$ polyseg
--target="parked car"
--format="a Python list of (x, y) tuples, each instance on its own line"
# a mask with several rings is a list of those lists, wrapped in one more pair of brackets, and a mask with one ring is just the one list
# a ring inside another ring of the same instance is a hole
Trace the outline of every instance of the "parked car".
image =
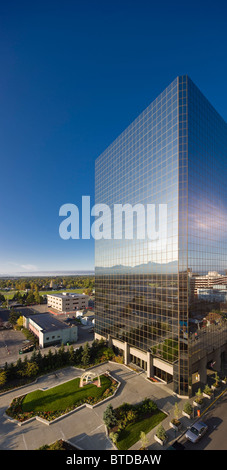
[(204, 422), (200, 421), (194, 423), (188, 430), (185, 435), (185, 437), (193, 443), (195, 443), (207, 432), (208, 428), (208, 427)]

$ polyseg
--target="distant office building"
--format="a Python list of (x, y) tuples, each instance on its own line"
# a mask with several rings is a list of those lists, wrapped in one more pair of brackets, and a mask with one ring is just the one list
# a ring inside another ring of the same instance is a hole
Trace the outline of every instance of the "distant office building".
[(213, 285), (218, 285), (221, 287), (222, 285), (227, 283), (227, 275), (225, 274), (221, 274), (215, 271), (211, 271), (213, 272), (209, 272), (205, 275), (199, 275), (201, 276), (191, 273), (189, 273), (190, 284), (190, 288), (192, 293), (196, 293), (198, 288), (211, 288), (215, 286)]
[(58, 345), (70, 343), (75, 343), (78, 338), (78, 331), (77, 326), (69, 326), (47, 313), (45, 314), (37, 314), (29, 316), (23, 317), (23, 321), (24, 327), (30, 330), (39, 340), (39, 347), (43, 348), (54, 345)]
[(197, 295), (198, 299), (202, 299), (207, 301), (216, 302), (214, 301), (226, 303), (227, 301), (227, 289), (208, 289), (200, 288), (202, 289), (197, 289)]
[(67, 313), (72, 312), (78, 309), (83, 309), (88, 307), (88, 304), (89, 296), (88, 296), (84, 294), (78, 294), (64, 292), (61, 294), (48, 294), (47, 297), (47, 304), (58, 312), (61, 313)]
[[(135, 204), (155, 204), (158, 226), (160, 204), (167, 204), (167, 227), (165, 244), (152, 243), (146, 232), (144, 239), (134, 236), (130, 239), (125, 236), (127, 228), (124, 224), (125, 211), (117, 222), (119, 227), (123, 226), (122, 237), (113, 237), (113, 226), (110, 239), (100, 237), (95, 242), (95, 287), (96, 301), (95, 338), (107, 338), (110, 345), (123, 354), (125, 363), (134, 362), (147, 371), (147, 376), (173, 383), (173, 389), (178, 395), (191, 396), (195, 385), (207, 383), (207, 362), (212, 361), (216, 369), (220, 371), (226, 356), (227, 333), (226, 308), (217, 297), (204, 300), (198, 299), (197, 288), (209, 288), (218, 284), (226, 285), (227, 253), (227, 126), (224, 121), (188, 76), (178, 76), (138, 117), (96, 160), (96, 204), (106, 204), (113, 214), (114, 204), (130, 205), (134, 210), (135, 235), (141, 227), (137, 226)], [(202, 322), (213, 309), (222, 313), (218, 322)], [(161, 224), (159, 234), (165, 229)]]

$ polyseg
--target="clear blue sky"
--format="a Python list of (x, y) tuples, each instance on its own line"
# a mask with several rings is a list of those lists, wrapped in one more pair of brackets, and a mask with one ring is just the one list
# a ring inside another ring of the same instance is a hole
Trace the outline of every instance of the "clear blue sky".
[(0, 193), (0, 273), (60, 270), (89, 270), (94, 268), (94, 240), (62, 240), (59, 236), (59, 209), (62, 204), (70, 202), (81, 206), (81, 195), (90, 195), (94, 204), (94, 162), (99, 155), (156, 97), (177, 75), (188, 74), (222, 116), (227, 121), (227, 95), (226, 91), (227, 73), (227, 44), (226, 27), (227, 5), (224, 1), (189, 1), (117, 0), (13, 1), (9, 0), (0, 4), (0, 55), (1, 65), (0, 88), (0, 150), (1, 154)]

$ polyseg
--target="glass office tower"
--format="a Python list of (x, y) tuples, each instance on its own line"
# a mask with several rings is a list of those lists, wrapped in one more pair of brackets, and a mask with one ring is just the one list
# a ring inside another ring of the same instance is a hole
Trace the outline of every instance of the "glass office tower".
[[(138, 118), (116, 139), (96, 161), (96, 170), (95, 202), (109, 207), (110, 213), (103, 211), (103, 225), (95, 242), (96, 310), (95, 338), (105, 337), (111, 346), (124, 357), (125, 364), (134, 363), (147, 371), (147, 376), (172, 383), (174, 391), (180, 395), (191, 396), (196, 383), (206, 383), (209, 364), (221, 372), (226, 354), (227, 330), (227, 192), (226, 187), (227, 125), (193, 83), (186, 75), (176, 78)], [(148, 229), (152, 221), (153, 227), (152, 237)], [(122, 208), (121, 212), (115, 210), (120, 204)], [(134, 230), (128, 231), (129, 224)]]

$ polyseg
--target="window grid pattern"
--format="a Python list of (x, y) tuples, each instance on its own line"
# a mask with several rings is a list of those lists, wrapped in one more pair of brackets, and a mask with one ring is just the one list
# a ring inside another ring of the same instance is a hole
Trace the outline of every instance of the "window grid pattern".
[(172, 363), (177, 359), (178, 352), (178, 177), (178, 84), (177, 78), (115, 141), (96, 161), (96, 184), (95, 203), (106, 203), (113, 211), (113, 204), (145, 204), (168, 204), (168, 237), (166, 250), (150, 251), (150, 241), (146, 238), (142, 240), (96, 240), (95, 245), (96, 293), (96, 333), (107, 337), (109, 334), (145, 351), (150, 349), (154, 355)]
[[(219, 358), (223, 356), (227, 340), (227, 189), (224, 177), (227, 159), (227, 125), (190, 79), (185, 75), (173, 81), (159, 96), (106, 150), (96, 161), (96, 173), (95, 202), (110, 206), (112, 218), (111, 232), (112, 240), (100, 239), (95, 242), (96, 303), (96, 333), (106, 337), (110, 335), (143, 351), (150, 351), (152, 355), (173, 365), (173, 388), (176, 393), (191, 396), (202, 360), (209, 363), (216, 353)], [(123, 235), (121, 240), (113, 240), (114, 231), (121, 221), (113, 220), (113, 204), (139, 204), (167, 204), (167, 242), (166, 249), (151, 251), (149, 240), (126, 240)], [(217, 358), (217, 365), (221, 367), (221, 362)]]

